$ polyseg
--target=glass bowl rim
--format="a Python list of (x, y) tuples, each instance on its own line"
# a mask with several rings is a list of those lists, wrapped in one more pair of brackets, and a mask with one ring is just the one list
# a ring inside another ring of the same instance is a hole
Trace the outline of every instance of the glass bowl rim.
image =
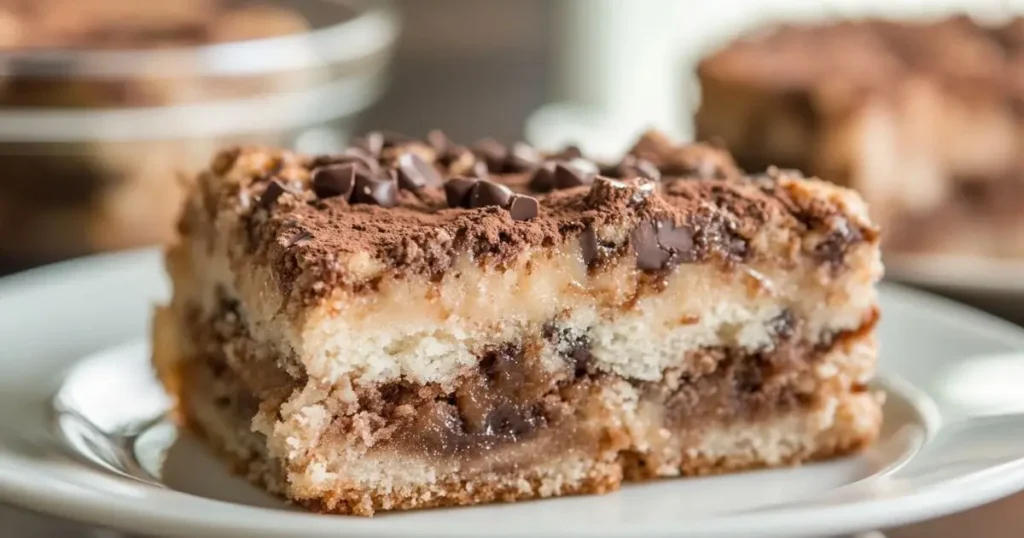
[(322, 4), (348, 8), (356, 12), (354, 16), (334, 24), (304, 32), (271, 37), (161, 49), (55, 49), (24, 51), (0, 51), (0, 65), (16, 63), (24, 66), (24, 74), (34, 77), (111, 78), (197, 76), (249, 76), (335, 65), (358, 61), (382, 53), (390, 48), (397, 38), (399, 27), (399, 18), (391, 0), (314, 0)]

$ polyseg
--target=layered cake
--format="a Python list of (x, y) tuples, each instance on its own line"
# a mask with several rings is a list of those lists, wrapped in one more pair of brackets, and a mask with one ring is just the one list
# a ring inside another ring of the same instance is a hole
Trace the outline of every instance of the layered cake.
[(177, 403), (177, 416), (241, 472), (270, 491), (317, 511), (365, 515), (382, 511), (609, 492), (625, 481), (786, 465), (846, 454), (867, 446), (879, 433), (881, 396), (866, 387), (875, 369), (876, 282), (882, 273), (877, 232), (857, 194), (847, 189), (774, 168), (758, 176), (742, 176), (727, 153), (706, 145), (680, 145), (652, 132), (616, 163), (588, 161), (574, 146), (546, 154), (522, 143), (508, 147), (488, 139), (466, 148), (435, 131), (423, 141), (374, 132), (335, 155), (306, 156), (275, 149), (237, 148), (221, 152), (197, 179), (180, 222), (181, 241), (166, 255), (174, 298), (155, 315), (154, 366)]
[(1024, 257), (1024, 143), (1024, 18), (995, 26), (980, 25), (964, 17), (933, 22), (904, 23), (875, 20), (773, 28), (745, 36), (706, 58), (699, 68), (703, 100), (696, 118), (698, 137), (723, 141), (743, 168), (758, 170), (769, 164), (796, 168), (858, 190), (870, 205), (873, 219), (885, 230), (884, 247), (900, 253), (939, 253), (1001, 257)]

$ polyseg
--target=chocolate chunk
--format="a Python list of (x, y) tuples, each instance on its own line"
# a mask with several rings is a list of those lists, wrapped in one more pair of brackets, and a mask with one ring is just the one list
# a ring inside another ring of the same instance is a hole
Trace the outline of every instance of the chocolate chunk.
[(378, 131), (372, 131), (361, 137), (359, 137), (352, 140), (350, 144), (353, 147), (361, 149), (365, 151), (374, 157), (378, 157), (380, 154), (384, 146), (384, 135)]
[(620, 162), (613, 166), (604, 168), (600, 171), (603, 175), (623, 179), (629, 179), (638, 177), (647, 179), (658, 182), (661, 178), (660, 170), (651, 162), (645, 159), (630, 154), (625, 156)]
[(523, 142), (516, 142), (508, 153), (504, 167), (506, 172), (519, 173), (529, 171), (538, 167), (542, 162), (542, 156), (535, 148)]
[(548, 192), (554, 189), (554, 177), (555, 163), (550, 162), (544, 164), (535, 170), (528, 185), (531, 191), (542, 193)]
[(479, 141), (472, 146), (472, 152), (485, 163), (489, 172), (499, 174), (503, 172), (506, 159), (508, 155), (508, 150), (504, 145), (493, 139), (486, 138)]
[(568, 144), (560, 151), (552, 156), (553, 159), (566, 160), (578, 159), (583, 157), (582, 151), (576, 144)]
[(657, 270), (666, 269), (681, 263), (691, 263), (697, 261), (698, 255), (695, 244), (693, 230), (688, 226), (684, 225), (676, 227), (671, 220), (660, 220), (655, 222), (649, 221), (642, 221), (631, 234), (631, 244), (637, 255), (637, 266), (643, 270)]
[(452, 208), (468, 207), (470, 194), (476, 184), (479, 180), (472, 178), (453, 178), (444, 183), (444, 187), (448, 206)]
[(504, 185), (486, 180), (479, 180), (471, 191), (469, 201), (469, 208), (478, 208), (490, 206), (506, 207), (512, 197), (512, 191)]
[(269, 209), (273, 207), (279, 197), (287, 191), (286, 187), (277, 179), (272, 179), (260, 197), (258, 202), (258, 206), (265, 209)]
[(312, 176), (312, 182), (313, 190), (317, 197), (322, 199), (336, 197), (348, 198), (352, 192), (356, 181), (357, 167), (352, 164), (335, 164), (314, 169)]
[(442, 179), (434, 167), (414, 153), (403, 153), (398, 159), (397, 179), (400, 187), (414, 191), (427, 187), (435, 187), (442, 184)]
[(568, 163), (556, 163), (554, 170), (554, 189), (565, 189), (589, 185), (593, 183), (594, 175), (580, 170), (578, 167)]
[(669, 252), (661, 248), (658, 242), (655, 226), (651, 221), (643, 221), (631, 232), (630, 239), (631, 245), (636, 255), (636, 262), (638, 267), (643, 270), (657, 270), (664, 269), (668, 263), (671, 256)]
[(856, 227), (844, 219), (841, 219), (838, 225), (828, 233), (824, 239), (814, 247), (814, 255), (820, 262), (836, 265), (841, 264), (851, 244), (861, 241), (864, 237), (859, 228)]
[(510, 214), (513, 220), (523, 221), (530, 220), (538, 216), (539, 210), (539, 205), (537, 200), (533, 197), (517, 194), (512, 197), (508, 207)]
[(398, 189), (397, 182), (392, 178), (383, 179), (381, 178), (374, 178), (361, 174), (356, 174), (355, 179), (355, 187), (352, 193), (351, 199), (351, 203), (356, 204), (372, 204), (387, 208), (397, 205), (398, 201)]
[(597, 260), (600, 252), (599, 245), (595, 230), (591, 226), (587, 226), (580, 235), (579, 239), (583, 261), (589, 267), (593, 262)]
[(337, 154), (316, 156), (310, 164), (314, 167), (318, 167), (336, 164), (353, 164), (371, 174), (375, 174), (379, 168), (379, 164), (376, 157), (372, 156), (365, 150), (355, 147), (350, 147)]
[(536, 409), (530, 407), (511, 404), (506, 404), (497, 407), (487, 415), (483, 434), (516, 439), (527, 435), (544, 426), (546, 422), (544, 416)]
[(697, 255), (695, 249), (693, 234), (693, 230), (686, 225), (675, 227), (672, 221), (664, 220), (655, 224), (657, 240), (661, 248), (669, 252), (677, 263), (691, 263), (697, 261)]

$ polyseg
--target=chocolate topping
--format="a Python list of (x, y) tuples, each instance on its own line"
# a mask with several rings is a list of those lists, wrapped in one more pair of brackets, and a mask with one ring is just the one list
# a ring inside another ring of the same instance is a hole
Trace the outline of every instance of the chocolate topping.
[[(775, 169), (762, 179), (731, 178), (705, 179), (667, 175), (659, 182), (634, 177), (618, 180), (588, 176), (589, 161), (547, 161), (533, 172), (491, 174), (485, 181), (453, 170), (485, 165), (466, 152), (447, 168), (429, 145), (410, 141), (384, 157), (389, 177), (370, 173), (359, 160), (313, 167), (319, 161), (284, 152), (248, 149), (224, 175), (204, 174), (194, 196), (203, 197), (186, 218), (202, 221), (214, 209), (233, 202), (244, 216), (250, 199), (257, 200), (274, 177), (289, 189), (311, 189), (321, 201), (313, 204), (290, 204), (287, 211), (273, 211), (264, 218), (248, 220), (242, 240), (251, 245), (255, 255), (272, 265), (276, 281), (285, 288), (296, 287), (303, 301), (315, 299), (338, 285), (361, 291), (383, 276), (418, 274), (440, 279), (465, 254), (482, 264), (513, 263), (526, 248), (555, 247), (578, 239), (583, 260), (592, 271), (634, 252), (640, 271), (666, 271), (682, 263), (724, 263), (723, 267), (750, 259), (819, 263), (842, 271), (853, 244), (877, 241), (877, 231), (856, 213), (846, 209), (850, 194)], [(639, 144), (652, 162), (673, 163), (681, 153), (699, 160), (704, 153), (720, 154), (717, 148), (667, 145), (662, 141), (645, 139)], [(368, 256), (376, 269), (353, 273), (343, 261), (355, 256)], [(589, 188), (554, 189), (556, 169), (563, 187), (592, 181)], [(311, 237), (285, 250), (284, 246), (302, 231)], [(418, 174), (448, 180), (441, 184), (419, 181)], [(434, 143), (457, 147), (434, 134)], [(627, 165), (638, 166), (639, 160), (621, 159)], [(203, 229), (201, 221), (186, 228)], [(779, 245), (778, 241), (795, 241), (795, 245)], [(505, 214), (482, 208), (507, 210)]]
[(351, 203), (356, 204), (371, 204), (380, 206), (386, 208), (394, 207), (398, 202), (398, 187), (396, 179), (391, 177), (385, 179), (381, 178), (374, 178), (361, 174), (355, 174), (355, 186), (351, 196)]
[(440, 186), (442, 182), (441, 178), (433, 166), (426, 162), (420, 157), (414, 153), (404, 153), (398, 159), (398, 173), (397, 175), (399, 184), (402, 188), (415, 191), (428, 186), (433, 187)]
[(341, 197), (347, 200), (352, 192), (356, 182), (357, 168), (355, 164), (337, 164), (318, 168), (313, 171), (312, 178), (313, 190), (317, 197), (322, 199), (336, 197)]
[(516, 142), (509, 152), (505, 167), (507, 172), (516, 173), (526, 172), (534, 169), (542, 163), (542, 156), (535, 148), (523, 142)]
[(567, 145), (561, 150), (551, 156), (552, 159), (561, 160), (569, 160), (581, 158), (583, 157), (583, 152), (579, 147), (573, 144)]
[(666, 268), (671, 255), (668, 251), (662, 248), (658, 243), (655, 227), (651, 221), (641, 221), (630, 235), (630, 243), (636, 255), (636, 262), (638, 267), (643, 270), (660, 270)]
[(362, 149), (355, 147), (350, 147), (337, 154), (316, 156), (311, 162), (311, 166), (318, 167), (336, 164), (351, 164), (356, 166), (363, 171), (372, 175), (377, 173), (379, 169), (379, 164), (377, 158)]
[(656, 165), (645, 159), (632, 155), (626, 155), (620, 162), (612, 166), (601, 168), (601, 174), (613, 178), (630, 178), (639, 177), (658, 182), (661, 178), (661, 173)]
[(545, 163), (535, 170), (529, 183), (529, 187), (533, 192), (544, 193), (551, 191), (554, 187), (554, 171), (556, 164), (553, 162)]
[(539, 210), (539, 206), (538, 201), (534, 198), (529, 196), (516, 194), (511, 198), (508, 209), (513, 220), (523, 221), (530, 220), (538, 216)]
[(444, 183), (444, 188), (446, 197), (446, 201), (449, 207), (456, 208), (468, 207), (470, 194), (478, 180), (473, 178), (454, 178)]
[(493, 139), (486, 138), (479, 141), (472, 146), (472, 151), (477, 157), (481, 158), (486, 165), (489, 172), (499, 174), (504, 171), (505, 163), (508, 154), (508, 150), (505, 146)]
[(639, 223), (630, 236), (631, 245), (636, 254), (638, 267), (646, 271), (669, 269), (681, 263), (691, 263), (697, 261), (699, 257), (695, 247), (693, 230), (687, 226), (676, 227), (671, 220), (660, 220), (654, 221), (646, 220)]
[(491, 206), (505, 207), (512, 198), (512, 192), (507, 186), (487, 180), (480, 180), (474, 185), (470, 194), (468, 205), (469, 208), (477, 208)]
[(579, 239), (583, 261), (589, 267), (599, 258), (599, 245), (595, 230), (591, 226), (587, 226), (580, 235)]
[(583, 171), (579, 167), (572, 163), (557, 163), (554, 168), (553, 176), (555, 189), (565, 189), (588, 185), (593, 183), (594, 175)]

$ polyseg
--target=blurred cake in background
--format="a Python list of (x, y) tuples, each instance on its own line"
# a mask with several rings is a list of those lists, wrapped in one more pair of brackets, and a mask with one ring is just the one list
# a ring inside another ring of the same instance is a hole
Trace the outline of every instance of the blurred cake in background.
[(706, 58), (699, 67), (702, 101), (696, 117), (697, 137), (724, 143), (746, 170), (762, 170), (769, 164), (798, 169), (856, 188), (868, 201), (874, 218), (884, 229), (888, 252), (967, 255), (989, 257), (1024, 257), (1024, 71), (1024, 19), (989, 27), (961, 17), (932, 22), (906, 23), (873, 20), (804, 26), (781, 26), (742, 37)]
[(149, 2), (136, 0), (0, 0), (0, 167), (0, 229), (18, 232), (0, 234), (0, 263), (26, 266), (93, 252), (160, 243), (170, 239), (183, 192), (178, 181), (206, 162), (215, 148), (228, 144), (292, 145), (310, 131), (326, 131), (342, 142), (355, 115), (379, 96), (398, 25), (390, 10), (369, 2), (325, 0), (294, 2), (270, 0), (182, 0)]

